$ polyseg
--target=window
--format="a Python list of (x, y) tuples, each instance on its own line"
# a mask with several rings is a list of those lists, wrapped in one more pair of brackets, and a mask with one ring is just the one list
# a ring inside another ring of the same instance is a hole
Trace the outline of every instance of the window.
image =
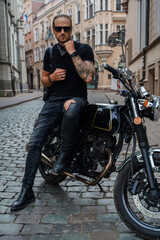
[(105, 0), (105, 10), (108, 10), (108, 0)]
[(87, 0), (86, 3), (86, 17), (88, 20), (89, 16), (89, 8), (88, 5), (89, 7), (89, 2)]
[(100, 0), (100, 10), (103, 10), (103, 0)]
[(100, 5), (99, 4), (100, 10), (99, 8), (100, 11), (104, 10), (108, 10), (109, 9), (108, 4), (109, 6), (108, 0), (99, 0), (100, 2), (99, 1)]
[(145, 46), (146, 30), (145, 32), (146, 26), (146, 1), (144, 0), (140, 0), (137, 2), (138, 6), (137, 10), (138, 12), (138, 22), (137, 20), (138, 24), (137, 35), (138, 52), (140, 52)]
[(42, 40), (44, 37), (44, 23), (41, 24), (41, 28)]
[(35, 42), (39, 41), (39, 32), (37, 27), (35, 30)]
[(37, 48), (37, 60), (39, 63), (39, 48)]
[(118, 38), (123, 42), (121, 43), (125, 44), (125, 25), (119, 26), (121, 25), (117, 25), (116, 28), (117, 33), (118, 31)]
[(94, 16), (95, 2), (94, 0), (86, 0), (86, 17), (87, 19), (93, 17)]
[(80, 5), (77, 5), (76, 8), (76, 22), (77, 24), (80, 23)]
[(28, 51), (28, 44), (26, 39), (25, 46), (25, 50)]
[(90, 18), (94, 16), (94, 7), (93, 4), (94, 6), (94, 1), (93, 0), (89, 0), (89, 16)]
[(160, 23), (159, 25), (160, 21), (160, 16), (159, 12), (160, 6), (160, 1), (158, 0), (156, 0), (155, 7), (156, 8), (155, 11), (155, 34), (156, 32), (159, 36), (160, 34)]
[(48, 27), (49, 29), (48, 25), (48, 21), (46, 21), (45, 26), (46, 33), (48, 33)]
[(41, 46), (40, 53), (41, 59), (39, 60), (43, 61), (45, 53), (45, 47), (43, 46)]
[(34, 51), (34, 59), (36, 63), (36, 48)]
[(29, 39), (29, 49), (31, 49), (31, 39)]
[(43, 35), (44, 31), (44, 24), (42, 22), (41, 27), (41, 32)]
[(108, 24), (105, 24), (105, 43), (108, 43)]
[(67, 11), (67, 15), (72, 19), (72, 9), (68, 9)]
[(92, 29), (92, 47), (95, 47), (95, 29)]
[(120, 26), (118, 24), (116, 27), (116, 32), (119, 32), (120, 30)]
[(79, 32), (76, 36), (76, 41), (80, 41), (80, 34)]
[(100, 24), (100, 44), (103, 44), (103, 24)]
[(28, 26), (28, 32), (31, 32), (31, 23), (29, 21)]
[(39, 62), (39, 48), (35, 48), (34, 54), (35, 56), (35, 62)]
[(116, 11), (121, 11), (122, 9), (121, 0), (116, 0)]
[(30, 56), (29, 59), (29, 65), (32, 66), (32, 56)]
[(89, 45), (90, 39), (90, 31), (87, 31), (87, 42)]

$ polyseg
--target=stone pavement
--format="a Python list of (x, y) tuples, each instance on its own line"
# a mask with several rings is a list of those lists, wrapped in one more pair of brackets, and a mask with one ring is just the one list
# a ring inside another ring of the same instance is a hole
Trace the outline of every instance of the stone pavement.
[[(113, 193), (113, 188), (116, 176), (116, 173), (111, 174), (110, 179), (104, 179), (103, 186), (104, 192), (100, 192), (98, 185), (93, 187), (76, 181), (72, 181), (68, 178), (57, 186), (52, 185), (44, 182), (39, 172), (37, 173), (34, 186), (34, 190), (36, 195), (36, 202), (28, 205), (25, 209), (17, 212), (10, 212), (10, 206), (17, 197), (21, 188), (21, 183), (24, 172), (25, 159), (26, 157), (25, 146), (33, 129), (34, 121), (43, 105), (42, 98), (36, 100), (24, 103), (10, 108), (2, 109), (0, 113), (0, 172), (0, 240), (78, 240), (142, 240), (129, 230), (120, 219), (114, 206)], [(103, 91), (89, 91), (89, 96), (90, 102), (105, 102), (106, 98)], [(116, 93), (109, 93), (111, 98)]]

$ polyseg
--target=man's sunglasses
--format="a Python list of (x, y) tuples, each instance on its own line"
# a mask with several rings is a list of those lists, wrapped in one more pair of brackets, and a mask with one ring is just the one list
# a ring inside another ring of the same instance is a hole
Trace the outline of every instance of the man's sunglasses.
[(70, 26), (66, 26), (62, 27), (63, 26), (56, 26), (58, 27), (55, 26), (54, 28), (56, 32), (61, 32), (63, 28), (64, 32), (70, 32), (71, 28)]

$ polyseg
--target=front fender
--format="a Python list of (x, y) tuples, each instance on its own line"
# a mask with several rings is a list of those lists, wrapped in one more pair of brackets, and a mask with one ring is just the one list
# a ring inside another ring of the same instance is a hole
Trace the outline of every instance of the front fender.
[(138, 161), (139, 162), (143, 162), (142, 155), (140, 151), (136, 152), (133, 156), (131, 155), (126, 158), (116, 169), (116, 172), (120, 172), (128, 162), (130, 162), (132, 158)]
[[(139, 151), (137, 152), (132, 156), (132, 155), (129, 156), (117, 167), (116, 172), (120, 172), (125, 165), (129, 162), (130, 162), (132, 158), (136, 161), (141, 162), (139, 163), (143, 162), (143, 160), (142, 153)], [(160, 148), (150, 148), (149, 150), (149, 154), (151, 162), (152, 164), (153, 158), (153, 153), (157, 152), (160, 153)]]

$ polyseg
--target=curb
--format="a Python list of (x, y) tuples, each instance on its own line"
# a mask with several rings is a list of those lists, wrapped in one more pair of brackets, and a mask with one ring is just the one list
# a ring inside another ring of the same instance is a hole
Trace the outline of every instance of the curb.
[(35, 100), (42, 97), (43, 96), (39, 96), (31, 99), (29, 99), (22, 101), (12, 104), (1, 107), (0, 106), (0, 110), (2, 110), (6, 108), (13, 107), (17, 105), (24, 104), (22, 103), (28, 102), (34, 100)]

